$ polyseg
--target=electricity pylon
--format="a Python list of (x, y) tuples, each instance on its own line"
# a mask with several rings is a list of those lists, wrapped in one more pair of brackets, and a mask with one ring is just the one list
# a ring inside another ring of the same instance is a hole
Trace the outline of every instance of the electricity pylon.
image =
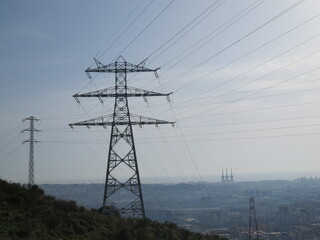
[[(90, 72), (98, 72), (115, 73), (115, 86), (87, 93), (72, 95), (79, 104), (79, 97), (97, 97), (102, 104), (103, 102), (102, 97), (115, 97), (114, 112), (111, 114), (85, 121), (69, 124), (70, 127), (77, 126), (111, 126), (111, 131), (107, 164), (105, 187), (103, 198), (103, 204), (102, 208), (104, 213), (112, 215), (119, 213), (122, 215), (133, 217), (145, 217), (145, 212), (142, 193), (136, 153), (132, 128), (133, 125), (143, 125), (152, 124), (156, 125), (163, 124), (173, 124), (175, 123), (142, 116), (130, 113), (128, 101), (128, 97), (143, 97), (146, 101), (146, 97), (153, 96), (165, 96), (169, 99), (171, 93), (165, 94), (127, 86), (127, 73), (140, 72), (153, 72), (157, 78), (157, 69), (151, 69), (144, 67), (145, 60), (137, 65), (129, 63), (120, 55), (114, 63), (104, 65), (95, 58), (96, 68), (89, 68), (85, 70), (89, 78), (91, 78)], [(123, 175), (126, 171), (121, 171), (121, 167), (129, 169), (130, 174), (126, 174), (124, 181), (119, 175)], [(124, 198), (128, 199), (124, 203)]]
[[(259, 233), (257, 221), (255, 208), (255, 204), (254, 197), (251, 197), (249, 200), (250, 209), (249, 226), (249, 230), (248, 237), (249, 235), (249, 240), (259, 240)], [(254, 228), (256, 229), (253, 229), (253, 222), (254, 224)], [(253, 236), (255, 235), (256, 237)]]
[(36, 141), (34, 138), (34, 132), (39, 132), (41, 131), (34, 128), (34, 123), (35, 121), (39, 121), (41, 120), (34, 117), (35, 116), (30, 116), (30, 117), (23, 119), (22, 122), (27, 121), (27, 120), (30, 121), (30, 127), (27, 129), (22, 130), (21, 133), (28, 131), (30, 132), (30, 136), (28, 140), (23, 141), (22, 144), (29, 142), (29, 166), (28, 181), (28, 185), (30, 186), (34, 185), (34, 143), (38, 143), (40, 141)]

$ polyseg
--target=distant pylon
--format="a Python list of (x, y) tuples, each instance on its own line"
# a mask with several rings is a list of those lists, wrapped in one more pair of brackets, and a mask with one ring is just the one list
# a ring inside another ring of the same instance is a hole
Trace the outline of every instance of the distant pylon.
[[(254, 197), (251, 197), (249, 200), (250, 209), (249, 226), (248, 239), (251, 240), (259, 240), (259, 233), (257, 221), (255, 208), (255, 204)], [(253, 223), (254, 225), (254, 230), (253, 227)]]
[(40, 130), (35, 129), (34, 126), (34, 121), (39, 121), (41, 120), (34, 117), (35, 116), (30, 116), (30, 117), (23, 119), (22, 122), (27, 121), (27, 120), (30, 121), (30, 127), (21, 131), (21, 133), (28, 131), (30, 132), (30, 136), (28, 140), (23, 141), (22, 144), (29, 142), (29, 164), (28, 181), (28, 185), (30, 186), (34, 185), (34, 143), (38, 143), (40, 141), (36, 141), (34, 138), (34, 132), (40, 132)]

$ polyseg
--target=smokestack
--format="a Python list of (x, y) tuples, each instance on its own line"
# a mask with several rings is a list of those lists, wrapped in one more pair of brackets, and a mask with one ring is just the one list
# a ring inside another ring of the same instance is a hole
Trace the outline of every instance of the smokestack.
[(230, 179), (233, 183), (234, 181), (234, 177), (233, 176), (232, 169), (231, 167), (231, 172)]
[(221, 182), (224, 182), (225, 180), (224, 172), (223, 171), (223, 167), (222, 169)]

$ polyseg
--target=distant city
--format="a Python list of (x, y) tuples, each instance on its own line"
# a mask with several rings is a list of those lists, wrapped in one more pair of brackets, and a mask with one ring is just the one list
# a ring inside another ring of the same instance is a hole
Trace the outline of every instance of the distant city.
[[(142, 188), (147, 217), (160, 222), (167, 221), (173, 222), (184, 228), (198, 232), (219, 234), (233, 240), (248, 240), (249, 219), (250, 215), (249, 208), (249, 198), (254, 197), (255, 201), (256, 218), (258, 223), (258, 231), (260, 239), (281, 240), (306, 240), (320, 239), (320, 179), (316, 176), (302, 176), (294, 180), (271, 180), (239, 182), (231, 169), (224, 168), (222, 172), (220, 181), (216, 183), (206, 182), (194, 182), (171, 184), (143, 184)], [(88, 208), (101, 208), (104, 184), (93, 184), (45, 184), (41, 185), (45, 192), (58, 198), (76, 201), (78, 205)], [(117, 201), (123, 201), (128, 193), (123, 192)]]

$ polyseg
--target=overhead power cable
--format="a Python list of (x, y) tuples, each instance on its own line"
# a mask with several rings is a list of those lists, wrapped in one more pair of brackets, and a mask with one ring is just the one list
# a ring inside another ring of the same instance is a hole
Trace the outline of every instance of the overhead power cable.
[[(310, 88), (312, 89), (298, 90), (289, 92), (273, 94), (260, 96), (252, 97), (244, 96), (242, 100), (249, 100), (260, 99), (276, 97), (290, 95), (294, 94), (298, 94), (312, 92), (316, 92), (320, 90), (320, 88)], [(212, 103), (208, 102), (202, 103), (200, 104), (202, 107), (205, 106), (209, 105), (228, 104), (234, 103), (234, 101), (238, 101), (238, 98), (237, 100), (233, 100), (216, 102)], [(193, 104), (195, 105), (180, 107), (180, 109), (189, 109), (183, 112), (184, 113), (190, 110), (190, 108), (194, 109), (198, 107), (199, 107), (199, 104)]]
[[(245, 130), (236, 130), (226, 131), (208, 132), (204, 133), (188, 134), (184, 134), (182, 143), (183, 142), (189, 137), (202, 136), (210, 136), (215, 135), (230, 134), (247, 133), (256, 132), (267, 131), (282, 130), (291, 129), (304, 128), (315, 127), (319, 127), (320, 125), (319, 123), (314, 123), (316, 124), (310, 124), (296, 125), (288, 126), (274, 127), (264, 128), (260, 128)], [(179, 136), (173, 135), (166, 135), (166, 138), (179, 138)], [(153, 137), (149, 139), (155, 139), (160, 138), (162, 137)], [(142, 138), (136, 138), (139, 139), (144, 139)], [(199, 172), (198, 173), (200, 176)]]
[(320, 114), (319, 116), (314, 116), (300, 117), (286, 118), (276, 119), (266, 120), (248, 121), (244, 122), (226, 123), (209, 124), (201, 125), (194, 125), (182, 127), (180, 128), (201, 128), (214, 127), (233, 126), (243, 125), (254, 124), (268, 123), (281, 122), (285, 121), (286, 122), (296, 120), (307, 120), (320, 118)]
[(147, 25), (138, 35), (137, 34), (135, 38), (130, 41), (132, 42), (129, 42), (123, 50), (116, 56), (115, 57), (113, 61), (126, 50), (143, 34), (161, 15), (168, 9), (175, 0), (172, 0), (168, 5), (167, 4), (163, 10), (162, 8), (162, 11)]
[(127, 31), (142, 15), (150, 6), (154, 1), (155, 0), (151, 0), (147, 5), (134, 19), (118, 36), (106, 49), (107, 50), (104, 50), (100, 56), (100, 58), (117, 42)]
[[(258, 136), (242, 137), (222, 138), (217, 138), (201, 139), (197, 138), (196, 140), (193, 136), (193, 138), (187, 139), (184, 141), (191, 142), (202, 142), (221, 141), (242, 140), (259, 139), (278, 138), (291, 137), (312, 136), (319, 136), (320, 132), (315, 132), (309, 133), (311, 132), (307, 133), (297, 133), (289, 134), (269, 135)], [(61, 141), (45, 141), (41, 143), (60, 144), (83, 144), (82, 142), (70, 141), (63, 141), (59, 140)], [(136, 143), (154, 143), (163, 144), (163, 142), (157, 141), (139, 141), (139, 139), (137, 139)], [(173, 140), (167, 140), (168, 144), (173, 142), (178, 143), (182, 142), (180, 140), (176, 140), (172, 139)], [(88, 142), (88, 144), (100, 144), (102, 141), (98, 142)]]
[[(239, 122), (235, 122), (227, 123), (226, 122), (222, 123), (208, 124), (196, 125), (180, 126), (182, 125), (178, 126), (183, 129), (194, 128), (201, 128), (216, 127), (231, 126), (246, 125), (255, 124), (268, 123), (281, 122), (285, 121), (286, 122), (300, 120), (310, 120), (320, 118), (320, 115), (316, 116), (297, 117), (287, 118), (274, 119), (266, 120), (246, 121)], [(70, 130), (70, 128), (55, 128), (53, 129), (45, 129), (41, 131), (44, 132), (61, 132), (65, 133), (68, 130)], [(156, 129), (145, 129), (145, 130), (149, 131), (153, 131)], [(93, 130), (87, 130), (85, 131), (77, 131), (80, 132), (88, 132)], [(164, 128), (161, 130), (170, 130), (171, 132), (171, 126), (170, 129)]]
[[(13, 159), (9, 159), (11, 160), (6, 164), (2, 166), (1, 166), (0, 171), (4, 171), (5, 170), (13, 163), (19, 159), (21, 159), (21, 156), (26, 153), (23, 151), (21, 152), (19, 153), (21, 154), (16, 155)], [(18, 148), (17, 150), (19, 150)], [(1, 165), (1, 161), (0, 164)]]
[(17, 128), (22, 124), (20, 122), (15, 126), (0, 139), (0, 144), (3, 140), (7, 139), (7, 137), (15, 131), (17, 130)]
[(3, 157), (2, 158), (0, 161), (0, 163), (2, 163), (6, 160), (7, 160), (9, 156), (16, 152), (21, 146), (21, 144), (20, 144), (17, 146), (11, 151)]
[(7, 147), (11, 145), (16, 139), (20, 137), (20, 131), (16, 136), (7, 142), (6, 141), (6, 145), (5, 143), (4, 145), (0, 147), (0, 151), (3, 152), (6, 148), (7, 150)]
[[(116, 28), (116, 29), (111, 36), (108, 42), (105, 43), (101, 49), (95, 56), (96, 59), (100, 58), (103, 55), (99, 56), (99, 55), (107, 45), (116, 35), (133, 14), (137, 9), (143, 1), (144, 0), (140, 0), (136, 6), (122, 22), (119, 27)], [(136, 19), (138, 19), (143, 13), (144, 12), (141, 12)], [(123, 32), (125, 33), (129, 28), (128, 28)], [(146, 8), (148, 8), (149, 5), (148, 4)], [(132, 25), (134, 22), (134, 21), (130, 24)], [(149, 4), (150, 4), (153, 2), (151, 1)]]
[[(202, 17), (202, 15), (203, 15), (218, 3), (221, 0), (217, 0), (214, 2), (208, 7), (193, 19), (189, 22), (181, 29), (177, 32), (164, 43), (150, 54), (147, 58), (149, 59), (156, 53), (165, 46), (169, 43), (176, 37), (185, 30), (192, 24), (195, 23), (190, 28), (172, 44), (170, 44), (170, 47), (183, 37), (193, 29), (204, 20), (217, 9), (227, 0), (224, 0), (220, 3), (208, 13), (206, 15)], [(149, 61), (149, 64), (159, 57), (159, 55), (156, 57), (151, 61)], [(160, 55), (169, 49), (167, 48), (163, 51), (162, 51)], [(202, 18), (198, 21), (199, 22), (193, 23), (199, 19), (200, 18)]]
[[(270, 86), (253, 90), (242, 91), (240, 92), (234, 92), (238, 89), (239, 89), (265, 77), (266, 75), (263, 76), (255, 79), (245, 84), (240, 86), (236, 89), (233, 89), (225, 93), (218, 95), (210, 97), (206, 97), (202, 99), (206, 99), (210, 98), (211, 101), (224, 96), (229, 96), (233, 94), (237, 94), (250, 93), (245, 96), (239, 98), (235, 100), (230, 101), (214, 102), (214, 104), (229, 104), (243, 99), (247, 100), (251, 99), (262, 98), (278, 96), (289, 94), (299, 93), (303, 92), (316, 90), (315, 88), (311, 89), (304, 90), (300, 90), (293, 92), (282, 93), (252, 98), (251, 96), (255, 95), (264, 91), (278, 87), (282, 87), (284, 83), (285, 83), (306, 75), (309, 73), (313, 72), (320, 69), (320, 66), (319, 66), (312, 69), (299, 74), (295, 76), (281, 81)], [(208, 105), (213, 104), (209, 101), (204, 102), (200, 103), (202, 105)], [(191, 110), (193, 108), (189, 106), (187, 110), (182, 113), (184, 113)], [(270, 74), (280, 70), (284, 68), (280, 68), (268, 74)], [(303, 59), (298, 59), (298, 61), (305, 59), (305, 57), (302, 58)], [(290, 65), (295, 63), (295, 61), (291, 63), (288, 64)], [(309, 55), (306, 56), (307, 57), (309, 57)], [(297, 84), (299, 83), (295, 83), (293, 84)], [(180, 104), (180, 108), (182, 104)], [(310, 55), (311, 57), (313, 54)], [(199, 105), (199, 103), (196, 104)], [(285, 67), (288, 65), (284, 66)]]
[[(301, 103), (284, 105), (270, 107), (258, 108), (245, 110), (226, 112), (220, 113), (204, 114), (199, 116), (204, 117), (220, 116), (234, 114), (244, 113), (248, 113), (252, 112), (269, 110), (287, 108), (301, 106), (309, 105), (314, 104), (319, 104), (320, 102), (320, 101), (313, 101), (309, 102), (305, 102)], [(178, 121), (183, 121), (187, 119), (198, 118), (200, 118), (199, 117), (198, 113), (195, 117), (195, 115), (184, 117), (182, 117), (178, 118)]]
[(163, 86), (163, 85), (160, 87), (166, 87), (180, 80), (184, 77), (192, 72), (199, 67), (205, 63), (206, 63), (237, 44), (243, 40), (247, 38), (253, 34), (269, 24), (298, 6), (306, 0), (300, 0), (295, 3), (267, 21), (258, 27), (251, 31), (232, 43), (203, 60), (189, 69), (180, 74), (174, 78), (168, 81), (168, 82), (172, 82)]
[[(253, 92), (261, 90), (266, 90), (272, 88), (280, 88), (288, 86), (305, 84), (320, 81), (320, 77), (315, 79), (284, 84), (282, 83), (276, 84), (269, 87), (257, 88), (252, 89), (248, 90), (234, 92), (230, 92), (224, 96), (236, 95)], [(75, 118), (80, 119), (86, 114), (84, 113), (80, 114), (76, 114), (56, 115), (43, 116), (39, 117), (47, 121), (64, 120), (74, 120)], [(175, 108), (190, 108), (190, 106), (184, 106), (180, 103), (185, 103), (190, 102), (190, 98), (186, 98), (188, 99), (175, 100)], [(193, 101), (197, 100), (198, 101), (206, 99), (208, 100), (221, 95), (217, 95), (215, 96), (193, 97), (192, 99)], [(301, 73), (301, 74), (289, 79), (291, 80), (295, 79), (299, 76), (311, 72), (313, 70), (308, 71)], [(167, 106), (167, 103), (156, 103), (158, 104), (153, 104), (153, 106)], [(100, 115), (105, 113), (104, 111), (102, 112), (93, 112), (90, 114)], [(94, 107), (87, 111), (90, 112), (98, 106), (101, 104), (97, 103)], [(207, 102), (197, 103), (196, 102), (197, 107), (200, 103), (201, 105), (208, 104), (212, 104)], [(216, 102), (213, 104), (218, 104), (225, 103), (228, 101), (224, 101), (220, 102)], [(135, 108), (146, 108), (139, 106), (135, 106)], [(281, 94), (276, 94), (269, 97), (281, 95), (283, 94)], [(320, 68), (320, 67), (317, 67), (313, 69), (314, 70)], [(299, 93), (300, 91), (296, 91), (293, 93)], [(300, 92), (307, 91), (309, 90), (300, 90), (302, 91)], [(310, 91), (313, 89), (309, 89)], [(263, 97), (267, 97), (269, 96), (265, 96)], [(65, 128), (68, 129), (69, 131), (69, 128)]]
[[(233, 60), (225, 64), (212, 72), (208, 73), (197, 79), (192, 81), (192, 83), (184, 85), (184, 86), (176, 90), (176, 92), (182, 90), (186, 85), (189, 86), (194, 83), (198, 82), (200, 80), (210, 76), (211, 75), (223, 69), (232, 64), (264, 47), (279, 39), (288, 34), (300, 28), (306, 24), (320, 17), (320, 14), (316, 14), (316, 15), (310, 18), (294, 27), (287, 31), (281, 34), (267, 42), (261, 45)], [(177, 107), (185, 104), (196, 99), (198, 99), (205, 94), (207, 94), (212, 91), (230, 82), (235, 80), (235, 78), (233, 78), (218, 85), (208, 89), (204, 92), (197, 95), (192, 98), (183, 101), (183, 104), (177, 105), (175, 106)], [(262, 64), (257, 66), (254, 69), (250, 69), (250, 70), (243, 73), (243, 75), (251, 71), (260, 66), (261, 66), (266, 63), (266, 62)], [(236, 77), (238, 77), (243, 76), (241, 75), (240, 75)], [(227, 93), (230, 94), (236, 94), (234, 93)], [(150, 84), (150, 82), (147, 84), (146, 85)], [(168, 70), (164, 71), (167, 72)]]
[[(233, 92), (251, 84), (268, 76), (284, 69), (303, 60), (312, 56), (320, 51), (320, 50), (317, 50), (313, 52), (295, 60), (277, 69), (257, 78), (231, 90), (225, 93), (216, 96), (210, 99), (212, 100), (228, 95)], [(293, 50), (314, 39), (319, 37), (320, 35), (320, 34), (318, 34), (294, 46), (267, 60), (249, 69), (221, 84), (218, 87), (227, 82), (230, 82), (235, 80), (258, 68), (267, 63), (272, 61), (285, 54)], [(206, 94), (217, 88), (217, 86), (214, 87), (207, 90), (202, 94)], [(236, 100), (234, 100), (228, 103), (229, 104), (230, 104), (245, 98), (243, 97)], [(260, 92), (264, 90), (262, 89), (257, 91), (249, 95), (255, 94), (259, 91)], [(181, 113), (184, 113), (191, 110), (192, 109), (190, 109), (183, 112)], [(225, 105), (221, 105), (220, 107), (221, 107)], [(284, 81), (285, 82), (280, 82), (282, 83), (286, 82)]]
[[(184, 85), (184, 86), (176, 90), (176, 92), (182, 90), (182, 89), (191, 85), (198, 81), (211, 75), (217, 72), (234, 63), (253, 53), (262, 48), (267, 46), (268, 45), (284, 36), (293, 31), (299, 28), (309, 22), (316, 19), (316, 18), (320, 17), (320, 14), (317, 14), (317, 15), (298, 25), (282, 34), (281, 34), (267, 42), (259, 46), (248, 52), (220, 67), (212, 72), (208, 73), (192, 82), (192, 83)], [(215, 87), (211, 88), (204, 93), (205, 94), (225, 85), (230, 82), (234, 80), (235, 79), (232, 79), (224, 82)], [(254, 68), (249, 70), (251, 71), (263, 65), (268, 62), (264, 62), (264, 63), (258, 65)], [(280, 56), (286, 52), (282, 52), (281, 55), (277, 55), (277, 56), (269, 60), (270, 61)]]
[[(162, 68), (170, 63), (177, 58), (193, 48), (210, 36), (215, 33), (220, 29), (222, 28), (223, 29), (216, 34), (208, 40), (206, 41), (186, 56), (185, 56), (168, 69), (164, 71), (161, 75), (163, 76), (163, 75), (174, 67), (181, 62), (186, 59), (192, 54), (198, 50), (216, 37), (222, 33), (234, 24), (247, 15), (265, 1), (266, 0), (258, 0), (231, 18), (207, 35), (186, 49), (161, 66)], [(148, 63), (150, 64), (171, 47), (183, 37), (184, 37), (186, 33), (185, 33), (177, 39), (172, 43), (150, 62)], [(145, 87), (151, 83), (151, 81), (144, 86)], [(231, 22), (228, 26), (228, 23)], [(227, 25), (226, 27), (224, 28), (225, 25)], [(166, 81), (169, 82), (170, 80)]]
[[(320, 134), (320, 132), (316, 132), (312, 133), (303, 133), (291, 134), (273, 135), (258, 136), (246, 137), (242, 137), (226, 138), (222, 138), (204, 139), (196, 139), (192, 138), (187, 140), (189, 142), (205, 142), (220, 141), (224, 141), (243, 140), (249, 140), (260, 139), (265, 140), (263, 139), (278, 138), (293, 137), (312, 136), (319, 136)], [(178, 141), (170, 140), (167, 142), (180, 142)], [(162, 143), (160, 142), (155, 142), (155, 141), (151, 143)], [(144, 143), (142, 140), (142, 142), (138, 141), (140, 143)]]
[[(185, 56), (162, 74), (162, 75), (174, 67), (179, 63), (186, 59), (192, 54), (197, 51), (215, 38), (225, 31), (234, 24), (241, 20), (244, 17), (264, 2), (266, 1), (264, 0), (257, 0), (257, 1), (250, 5), (239, 13), (234, 16), (225, 22), (208, 34), (189, 47), (178, 54), (167, 62), (162, 65), (161, 67), (163, 67), (167, 65), (177, 58), (179, 57), (199, 44), (205, 40), (206, 41), (196, 48), (191, 52), (187, 55)], [(172, 43), (165, 49), (159, 54), (150, 61), (149, 64), (151, 63), (158, 58), (175, 44), (185, 36), (188, 32), (192, 30), (195, 26), (191, 28), (181, 36)], [(222, 1), (222, 3), (218, 5), (218, 7), (223, 3)], [(217, 33), (213, 36), (211, 36), (215, 33)], [(207, 41), (206, 39), (209, 37), (210, 37)]]
[[(267, 74), (261, 77), (255, 79), (240, 86), (236, 88), (231, 90), (232, 92), (237, 90), (254, 82), (272, 74), (279, 71), (284, 69), (305, 59), (315, 54), (320, 52), (320, 49), (319, 49), (303, 57), (289, 63)], [(236, 99), (218, 106), (209, 110), (214, 110), (222, 107), (239, 101), (244, 100), (248, 97), (263, 91), (264, 89), (257, 91), (242, 97)], [(188, 111), (190, 110), (187, 110), (184, 112)], [(267, 89), (266, 87), (265, 89)]]

